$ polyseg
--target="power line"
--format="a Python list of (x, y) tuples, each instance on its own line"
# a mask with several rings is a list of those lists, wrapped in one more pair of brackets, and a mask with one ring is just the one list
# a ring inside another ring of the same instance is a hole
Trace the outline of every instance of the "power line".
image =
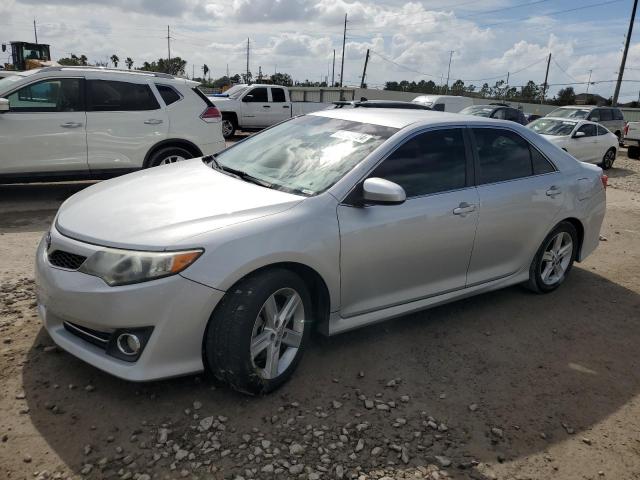
[(556, 66), (569, 78), (574, 81), (578, 81), (576, 78), (571, 75), (557, 62), (555, 58), (553, 58), (553, 61)]

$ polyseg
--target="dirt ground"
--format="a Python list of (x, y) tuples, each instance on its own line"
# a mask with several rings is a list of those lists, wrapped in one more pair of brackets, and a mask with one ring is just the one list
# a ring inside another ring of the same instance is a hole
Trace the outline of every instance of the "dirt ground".
[(128, 383), (109, 376), (56, 349), (36, 316), (32, 269), (35, 246), (63, 200), (89, 183), (0, 186), (0, 479), (103, 478), (148, 480), (152, 478), (291, 478), (312, 480), (341, 478), (606, 479), (640, 479), (640, 162), (628, 160), (623, 152), (610, 172), (607, 212), (599, 248), (587, 261), (576, 266), (566, 284), (553, 294), (537, 296), (515, 286), (332, 338), (315, 337), (297, 373), (279, 392), (263, 398), (245, 397), (198, 375), (147, 384)]

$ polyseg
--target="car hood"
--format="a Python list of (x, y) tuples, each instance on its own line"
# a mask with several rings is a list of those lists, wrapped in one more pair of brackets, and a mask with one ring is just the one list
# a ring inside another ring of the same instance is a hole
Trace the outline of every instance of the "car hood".
[(206, 165), (199, 158), (174, 164), (148, 169), (94, 185), (72, 196), (61, 206), (56, 219), (56, 228), (64, 235), (84, 242), (119, 248), (157, 250), (168, 249), (175, 243), (193, 236), (239, 223), (282, 212), (301, 202), (304, 197), (270, 189), (238, 179), (215, 170)]

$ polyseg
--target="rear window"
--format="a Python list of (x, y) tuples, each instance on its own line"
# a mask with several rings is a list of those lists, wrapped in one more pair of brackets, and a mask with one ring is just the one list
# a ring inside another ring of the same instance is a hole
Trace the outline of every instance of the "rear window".
[(613, 117), (611, 109), (601, 109), (600, 112), (600, 121), (609, 121), (613, 119)]
[(613, 117), (614, 120), (624, 120), (624, 117), (622, 111), (619, 109), (612, 109)]
[(97, 80), (87, 80), (88, 92), (88, 109), (94, 111), (140, 111), (155, 110), (161, 108), (153, 93), (149, 85), (117, 81)]
[(167, 106), (178, 101), (181, 97), (172, 87), (164, 85), (156, 85), (156, 87), (161, 96), (163, 100)]
[(272, 88), (271, 90), (272, 94), (272, 98), (273, 102), (275, 102), (280, 103), (285, 102), (285, 93), (283, 89), (279, 88)]

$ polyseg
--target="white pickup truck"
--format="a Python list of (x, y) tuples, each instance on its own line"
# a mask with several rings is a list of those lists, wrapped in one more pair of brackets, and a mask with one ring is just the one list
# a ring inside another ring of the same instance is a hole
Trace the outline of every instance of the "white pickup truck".
[(309, 102), (291, 102), (288, 87), (274, 85), (260, 84), (240, 84), (234, 86), (222, 94), (208, 95), (222, 113), (222, 131), (225, 138), (231, 138), (237, 129), (244, 130), (253, 130), (265, 128), (291, 117), (324, 109), (333, 105), (329, 103)]
[(636, 121), (628, 121), (624, 128), (624, 144), (626, 144), (629, 158), (638, 160), (640, 157), (640, 122)]

